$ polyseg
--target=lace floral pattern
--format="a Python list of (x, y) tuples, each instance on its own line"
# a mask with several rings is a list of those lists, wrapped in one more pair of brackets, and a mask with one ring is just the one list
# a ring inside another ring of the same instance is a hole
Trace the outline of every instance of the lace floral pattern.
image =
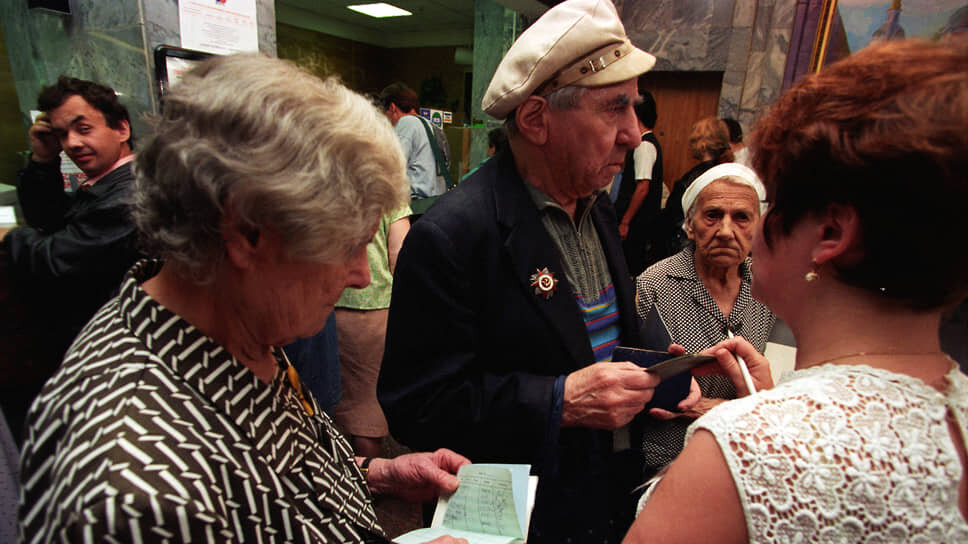
[[(968, 377), (954, 369), (948, 374), (949, 389), (946, 396), (914, 378), (864, 366), (830, 364), (795, 372), (771, 390), (717, 407), (691, 427), (689, 436), (698, 428), (709, 430), (720, 445), (740, 494), (751, 542), (863, 542), (871, 544), (887, 542), (936, 543), (968, 542), (968, 527), (958, 508), (958, 486), (963, 470), (952, 440), (964, 440), (968, 429)], [(954, 438), (949, 432), (946, 417), (949, 406), (963, 434)]]

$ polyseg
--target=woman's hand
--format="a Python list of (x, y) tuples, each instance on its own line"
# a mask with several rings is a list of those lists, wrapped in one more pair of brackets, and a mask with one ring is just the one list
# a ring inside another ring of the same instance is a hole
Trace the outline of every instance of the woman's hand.
[(735, 356), (741, 356), (746, 363), (747, 368), (757, 391), (773, 388), (773, 381), (769, 361), (752, 346), (748, 341), (741, 337), (734, 337), (702, 351), (701, 353), (713, 355), (717, 358), (717, 362), (696, 367), (692, 372), (696, 375), (718, 374), (727, 376), (736, 388), (738, 396), (745, 396), (750, 394), (743, 378), (739, 363)]
[(367, 484), (374, 495), (392, 495), (413, 502), (423, 502), (433, 500), (442, 493), (450, 493), (456, 490), (459, 484), (456, 474), (460, 466), (470, 464), (470, 460), (450, 450), (442, 448), (432, 452), (405, 454), (392, 459), (376, 458), (371, 461), (367, 477)]

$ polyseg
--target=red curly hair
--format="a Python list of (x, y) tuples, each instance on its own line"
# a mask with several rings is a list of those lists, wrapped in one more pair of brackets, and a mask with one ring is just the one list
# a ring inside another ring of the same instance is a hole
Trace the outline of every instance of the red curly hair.
[(964, 248), (964, 224), (956, 223), (968, 202), (968, 39), (940, 43), (910, 40), (877, 43), (803, 80), (785, 94), (755, 128), (752, 137), (752, 164), (766, 184), (772, 206), (764, 218), (764, 236), (768, 247), (776, 236), (789, 234), (799, 220), (812, 213), (820, 213), (833, 203), (855, 207), (862, 224), (862, 258), (858, 264), (834, 263), (839, 279), (849, 284), (881, 293), (916, 309), (938, 308), (956, 303), (968, 295), (968, 252)]
[(689, 135), (689, 143), (693, 158), (702, 161), (707, 153), (716, 163), (731, 162), (735, 159), (729, 144), (729, 131), (726, 123), (715, 117), (702, 118), (694, 124)]

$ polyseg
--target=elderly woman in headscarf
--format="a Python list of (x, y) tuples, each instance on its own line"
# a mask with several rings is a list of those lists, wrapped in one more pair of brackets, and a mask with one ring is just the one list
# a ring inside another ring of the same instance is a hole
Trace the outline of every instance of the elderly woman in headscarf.
[(734, 156), (729, 144), (729, 131), (726, 123), (714, 116), (698, 120), (692, 127), (689, 137), (689, 145), (692, 156), (699, 162), (672, 184), (668, 199), (658, 218), (652, 238), (648, 260), (651, 264), (676, 253), (689, 242), (683, 236), (682, 227), (685, 217), (679, 205), (685, 192), (698, 177), (716, 165), (734, 161)]
[[(698, 352), (726, 339), (730, 333), (747, 339), (762, 353), (775, 323), (774, 313), (751, 297), (750, 252), (754, 230), (761, 213), (761, 204), (766, 194), (763, 184), (751, 169), (737, 163), (724, 163), (708, 169), (689, 186), (681, 200), (681, 208), (686, 219), (682, 227), (690, 243), (677, 254), (649, 267), (636, 280), (637, 313), (642, 320), (645, 345), (666, 346), (672, 343), (680, 344), (689, 352)], [(642, 445), (645, 461), (645, 474), (648, 478), (674, 459), (681, 450), (687, 427), (692, 420), (723, 399), (735, 398), (736, 392), (730, 381), (722, 375), (696, 377), (704, 398), (687, 412), (671, 419), (643, 418)]]
[(404, 161), (391, 126), (370, 102), (332, 79), (322, 81), (286, 62), (257, 55), (209, 58), (170, 90), (153, 138), (138, 157), (135, 220), (145, 246), (160, 259), (139, 261), (123, 280), (119, 295), (100, 310), (82, 332), (30, 410), (22, 467), (21, 529), (35, 541), (211, 541), (387, 542), (373, 509), (371, 493), (391, 493), (421, 501), (457, 487), (454, 471), (468, 460), (446, 449), (387, 459), (358, 458), (301, 382), (280, 346), (320, 331), (344, 287), (363, 287), (369, 282), (366, 248), (382, 215), (404, 203), (408, 195)]

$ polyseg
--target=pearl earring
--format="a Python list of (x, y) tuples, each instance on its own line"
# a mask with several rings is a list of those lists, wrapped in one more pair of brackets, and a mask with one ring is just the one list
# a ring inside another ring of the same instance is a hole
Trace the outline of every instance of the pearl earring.
[(816, 280), (820, 277), (818, 272), (816, 270), (818, 266), (814, 259), (812, 262), (812, 269), (805, 274), (804, 278), (807, 283), (812, 282)]

